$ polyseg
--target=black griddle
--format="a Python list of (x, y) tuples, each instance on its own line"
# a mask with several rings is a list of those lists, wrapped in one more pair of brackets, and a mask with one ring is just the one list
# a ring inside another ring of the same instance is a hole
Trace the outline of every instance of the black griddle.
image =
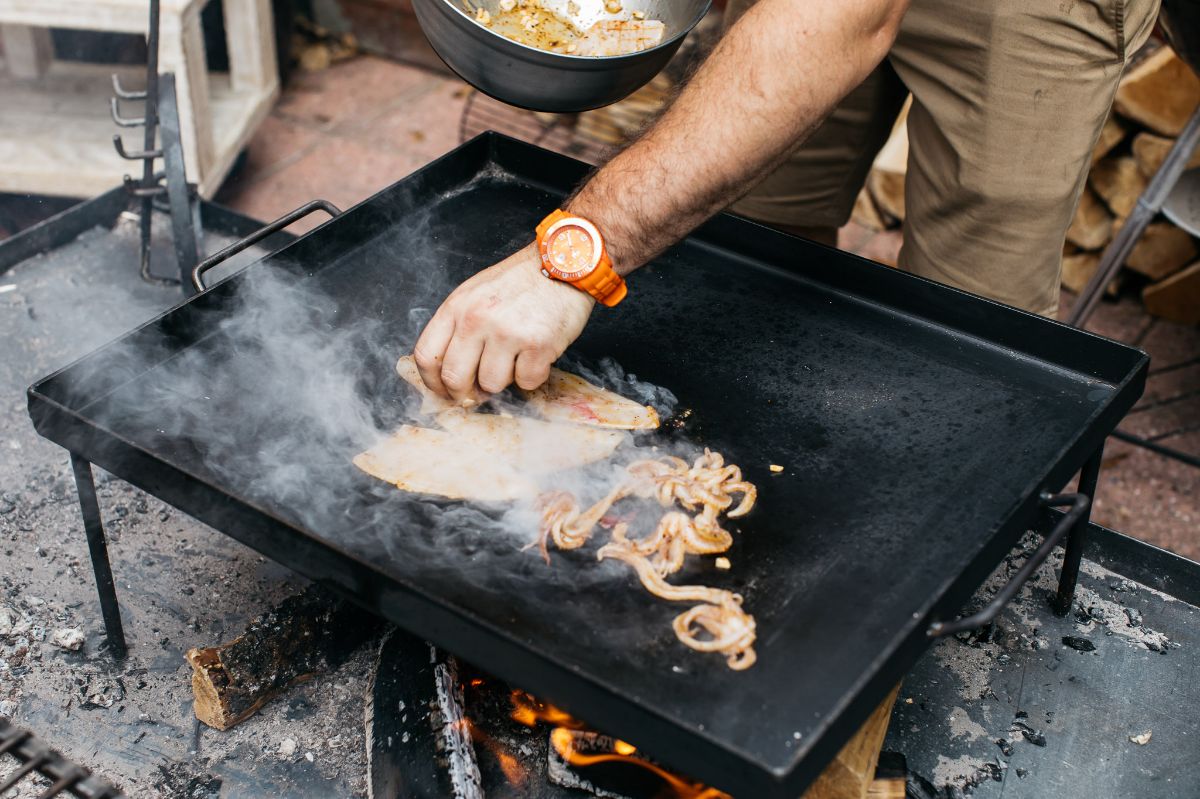
[[(1101, 444), (1141, 393), (1149, 358), (1132, 348), (726, 215), (717, 218), (631, 279), (631, 299), (614, 311), (598, 311), (575, 349), (583, 360), (609, 356), (646, 381), (671, 388), (696, 421), (688, 434), (739, 464), (760, 489), (758, 507), (740, 522), (730, 573), (703, 567), (681, 575), (740, 590), (758, 622), (758, 665), (740, 674), (677, 643), (668, 623), (683, 608), (648, 597), (618, 564), (596, 564), (590, 553), (554, 554), (553, 568), (508, 540), (483, 536), (496, 511), (482, 508), (444, 515), (445, 505), (388, 489), (361, 475), (345, 479), (343, 454), (310, 453), (330, 474), (353, 483), (339, 507), (307, 507), (305, 496), (279, 497), (226, 479), (205, 460), (206, 437), (221, 434), (263, 395), (215, 377), (252, 368), (252, 353), (223, 346), (222, 322), (256, 272), (274, 269), (336, 301), (339, 320), (378, 319), (381, 336), (404, 340), (414, 307), (434, 307), (451, 285), (525, 244), (533, 227), (584, 174), (585, 165), (494, 134), (484, 134), (304, 236), (288, 247), (30, 388), (29, 409), (38, 432), (72, 451), (94, 553), (107, 563), (87, 467), (92, 462), (303, 574), (333, 587), (401, 626), (625, 740), (679, 771), (744, 797), (798, 796), (928, 645), (931, 623), (950, 618), (1029, 526), (1043, 517), (1041, 492), (1058, 489), (1088, 461), (1091, 492)], [(209, 409), (185, 437), (170, 435), (172, 404), (148, 405), (169, 362), (191, 351), (203, 353), (214, 380), (203, 398)], [(110, 635), (118, 619), (104, 570), (98, 568)], [(275, 428), (244, 446), (271, 447)], [(389, 374), (391, 363), (371, 363), (370, 373)]]

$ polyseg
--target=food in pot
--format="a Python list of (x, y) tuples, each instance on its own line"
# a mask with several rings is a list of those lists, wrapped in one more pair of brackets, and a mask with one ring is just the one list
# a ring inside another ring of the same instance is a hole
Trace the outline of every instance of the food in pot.
[[(465, 8), (475, 21), (497, 33), (521, 44), (556, 53), (597, 57), (622, 55), (651, 48), (661, 43), (665, 35), (665, 24), (659, 20), (646, 20), (644, 12), (634, 11), (629, 19), (607, 19), (598, 21), (586, 30), (581, 30), (570, 20), (543, 6), (540, 0), (500, 0), (494, 13), (482, 6), (476, 6), (465, 0)], [(622, 3), (611, 0), (605, 3), (606, 12), (614, 15), (623, 13)], [(576, 15), (579, 9), (569, 2), (568, 11)]]

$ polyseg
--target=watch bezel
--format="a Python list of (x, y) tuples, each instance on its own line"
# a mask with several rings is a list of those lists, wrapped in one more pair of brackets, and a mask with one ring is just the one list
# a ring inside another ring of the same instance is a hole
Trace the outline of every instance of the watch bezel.
[[(577, 216), (568, 216), (554, 222), (541, 238), (539, 249), (544, 269), (556, 278), (570, 282), (584, 278), (593, 273), (599, 265), (603, 251), (603, 238), (596, 226), (588, 220)], [(563, 228), (568, 226), (581, 228), (592, 240), (593, 247), (589, 266), (573, 272), (566, 272), (554, 265), (549, 256), (549, 244), (556, 233)]]

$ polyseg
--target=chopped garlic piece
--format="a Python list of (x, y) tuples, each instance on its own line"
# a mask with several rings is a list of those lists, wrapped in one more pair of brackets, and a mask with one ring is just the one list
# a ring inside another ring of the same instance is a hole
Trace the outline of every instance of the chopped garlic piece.
[(770, 464), (769, 468), (772, 473), (780, 473), (784, 471), (784, 467), (782, 465), (774, 464)]
[(645, 11), (636, 10), (631, 13), (634, 20), (641, 20), (645, 19)]
[(499, 4), (498, 4), (500, 11), (506, 12), (511, 11), (516, 7), (516, 0), (500, 0)]
[(475, 17), (476, 21), (486, 26), (491, 24), (491, 18), (490, 14), (486, 8), (481, 7), (476, 10)]
[(611, 14), (615, 14), (619, 13), (623, 10), (620, 0), (606, 0), (604, 6), (606, 11)]
[(729, 559), (725, 557), (719, 557), (715, 559), (715, 565), (718, 569), (727, 570), (731, 568), (731, 563)]

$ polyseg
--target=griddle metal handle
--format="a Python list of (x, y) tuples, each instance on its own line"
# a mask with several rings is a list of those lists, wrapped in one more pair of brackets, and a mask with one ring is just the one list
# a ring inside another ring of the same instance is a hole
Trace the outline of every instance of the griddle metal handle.
[(223, 249), (199, 263), (192, 271), (192, 282), (197, 291), (204, 291), (203, 274), (218, 264), (287, 227), (302, 218), (316, 211), (325, 211), (331, 218), (339, 216), (342, 212), (330, 202), (318, 198), (282, 216), (251, 234)]
[(1033, 574), (1044, 562), (1051, 552), (1089, 511), (1091, 502), (1090, 497), (1082, 493), (1055, 495), (1043, 492), (1041, 499), (1043, 507), (1069, 507), (1052, 530), (1046, 535), (1040, 547), (1026, 561), (1012, 578), (983, 609), (972, 615), (950, 621), (934, 622), (927, 630), (927, 637), (937, 638), (979, 628), (991, 623)]

